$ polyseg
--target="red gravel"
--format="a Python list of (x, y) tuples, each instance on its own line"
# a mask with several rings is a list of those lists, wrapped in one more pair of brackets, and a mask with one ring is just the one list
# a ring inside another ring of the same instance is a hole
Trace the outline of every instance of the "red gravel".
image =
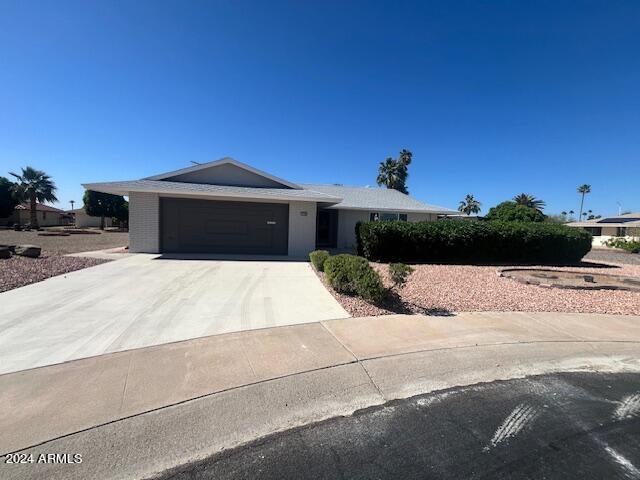
[(0, 259), (0, 292), (2, 292), (40, 281), (54, 276), (97, 265), (106, 262), (107, 260), (79, 257), (67, 257), (52, 253), (43, 252), (40, 258), (30, 258), (13, 255), (10, 259)]
[[(640, 293), (636, 292), (597, 290), (593, 291), (557, 289), (521, 284), (511, 279), (499, 277), (497, 272), (503, 267), (462, 265), (430, 265), (414, 265), (415, 269), (404, 288), (400, 292), (400, 301), (384, 308), (370, 304), (360, 299), (339, 294), (327, 287), (346, 310), (354, 317), (389, 314), (401, 312), (445, 314), (449, 312), (472, 311), (512, 311), (592, 313), (640, 315)], [(607, 273), (640, 277), (640, 265), (602, 264), (603, 267), (563, 267), (560, 269), (588, 273)], [(372, 264), (381, 274), (388, 286), (387, 265)], [(530, 267), (535, 268), (554, 268), (550, 267)]]

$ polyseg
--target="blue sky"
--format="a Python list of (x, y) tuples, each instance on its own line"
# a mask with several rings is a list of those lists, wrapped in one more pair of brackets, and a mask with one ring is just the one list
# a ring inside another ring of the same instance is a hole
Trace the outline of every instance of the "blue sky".
[(408, 184), (411, 194), (424, 201), (454, 208), (466, 193), (473, 193), (486, 208), (523, 191), (545, 199), (550, 213), (579, 208), (578, 184), (592, 184), (586, 207), (602, 214), (616, 213), (618, 200), (625, 211), (640, 209), (640, 1), (458, 1), (454, 2), (300, 1), (62, 1), (0, 1), (0, 176), (27, 164), (48, 171), (57, 182), (62, 206), (82, 198), (81, 182), (138, 178), (229, 155), (292, 181), (361, 185), (374, 184), (378, 162), (406, 147), (415, 153)]

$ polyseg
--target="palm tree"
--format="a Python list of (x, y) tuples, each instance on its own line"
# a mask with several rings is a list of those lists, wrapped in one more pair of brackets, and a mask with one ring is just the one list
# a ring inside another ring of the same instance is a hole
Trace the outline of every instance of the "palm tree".
[(46, 173), (28, 166), (22, 169), (21, 175), (12, 172), (8, 172), (19, 181), (14, 185), (13, 192), (14, 196), (20, 201), (30, 203), (30, 221), (32, 228), (38, 228), (38, 223), (36, 211), (36, 202), (56, 202), (57, 198), (55, 195), (56, 187), (52, 180)]
[(577, 188), (577, 192), (581, 194), (581, 198), (580, 213), (579, 218), (583, 217), (582, 216), (584, 200), (585, 195), (591, 193), (591, 186), (587, 184), (583, 184)]
[(572, 210), (571, 210), (568, 212), (570, 219), (573, 219), (573, 215), (576, 213)]
[(515, 196), (513, 199), (517, 204), (523, 205), (541, 211), (543, 210), (546, 204), (543, 200), (535, 198), (535, 196), (524, 193)]
[(392, 157), (388, 157), (385, 161), (380, 163), (379, 166), (377, 181), (378, 185), (384, 185), (389, 189), (394, 189), (408, 195), (406, 184), (408, 176), (408, 167), (411, 163), (412, 159), (412, 153), (404, 148), (399, 154), (398, 159), (393, 159)]
[(473, 213), (476, 214), (480, 212), (481, 208), (481, 203), (477, 200), (476, 200), (472, 194), (467, 194), (464, 200), (459, 202), (458, 210), (463, 213), (469, 215)]
[(379, 168), (377, 179), (378, 185), (385, 185), (389, 189), (393, 189), (397, 186), (399, 178), (398, 175), (397, 163), (393, 158), (389, 157), (385, 161), (380, 163)]

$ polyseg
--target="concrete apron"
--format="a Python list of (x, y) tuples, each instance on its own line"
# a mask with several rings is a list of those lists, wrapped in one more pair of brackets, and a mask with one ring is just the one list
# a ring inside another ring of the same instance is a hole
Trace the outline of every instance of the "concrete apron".
[(20, 450), (24, 453), (82, 453), (81, 464), (0, 465), (0, 478), (142, 478), (282, 430), (340, 415), (390, 400), (452, 387), (558, 371), (640, 371), (640, 317), (570, 314), (472, 313), (453, 317), (393, 316), (348, 319), (229, 334), (99, 356), (0, 376), (0, 454)]

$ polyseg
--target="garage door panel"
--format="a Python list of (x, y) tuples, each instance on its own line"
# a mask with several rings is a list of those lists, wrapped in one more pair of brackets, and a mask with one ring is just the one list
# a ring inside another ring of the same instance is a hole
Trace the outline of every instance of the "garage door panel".
[(227, 202), (162, 198), (161, 219), (162, 251), (167, 252), (272, 254), (287, 254), (288, 228), (288, 204), (269, 204), (246, 202)]

